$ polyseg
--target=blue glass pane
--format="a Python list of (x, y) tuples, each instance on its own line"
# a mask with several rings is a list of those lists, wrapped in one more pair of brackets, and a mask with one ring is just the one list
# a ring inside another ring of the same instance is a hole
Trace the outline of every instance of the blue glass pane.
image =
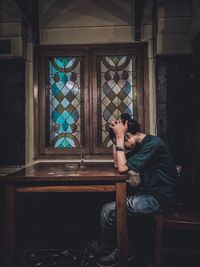
[(81, 86), (80, 81), (80, 58), (72, 57), (57, 57), (59, 58), (54, 58), (49, 61), (49, 74), (50, 92), (49, 96), (50, 104), (50, 143), (52, 147), (59, 148), (72, 148), (80, 146), (81, 116), (81, 108), (80, 102), (81, 98), (80, 91)]

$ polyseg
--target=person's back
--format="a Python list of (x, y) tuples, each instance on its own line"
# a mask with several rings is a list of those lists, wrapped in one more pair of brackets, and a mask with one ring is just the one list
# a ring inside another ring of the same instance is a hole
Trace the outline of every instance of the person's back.
[(127, 163), (128, 168), (136, 172), (139, 172), (141, 180), (140, 186), (139, 186), (137, 191), (138, 193), (149, 194), (155, 197), (164, 211), (171, 210), (176, 200), (176, 194), (175, 189), (176, 177), (177, 173), (176, 171), (176, 167), (171, 154), (166, 145), (159, 136), (146, 135), (141, 143), (137, 144), (136, 148), (130, 153), (128, 158)]

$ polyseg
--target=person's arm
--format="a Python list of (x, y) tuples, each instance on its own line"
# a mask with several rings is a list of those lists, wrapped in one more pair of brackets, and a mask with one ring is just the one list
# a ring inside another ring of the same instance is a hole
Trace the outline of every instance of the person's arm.
[(127, 162), (126, 159), (124, 143), (124, 138), (127, 128), (127, 121), (124, 126), (120, 119), (119, 121), (112, 122), (110, 126), (114, 131), (116, 135), (116, 157), (117, 167), (119, 172), (126, 172), (128, 169), (126, 162)]
[(116, 151), (117, 167), (119, 172), (126, 172), (128, 169), (126, 157), (124, 143), (124, 139), (123, 137), (123, 142), (121, 138), (116, 138)]
[(113, 157), (114, 163), (114, 167), (117, 168), (117, 159), (116, 150), (116, 146), (113, 142), (112, 150), (113, 148)]

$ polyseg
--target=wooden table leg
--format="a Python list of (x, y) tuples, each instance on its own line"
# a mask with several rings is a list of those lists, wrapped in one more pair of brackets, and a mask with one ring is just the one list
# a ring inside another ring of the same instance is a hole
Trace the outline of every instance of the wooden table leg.
[(117, 183), (116, 186), (116, 195), (117, 215), (117, 245), (119, 253), (118, 252), (119, 263), (119, 267), (127, 267), (128, 265), (128, 242), (127, 223), (127, 217), (126, 198), (126, 183)]
[(5, 186), (4, 197), (4, 243), (4, 248), (5, 254), (4, 259), (5, 263), (5, 267), (14, 267), (15, 265), (15, 186), (11, 185), (7, 185)]

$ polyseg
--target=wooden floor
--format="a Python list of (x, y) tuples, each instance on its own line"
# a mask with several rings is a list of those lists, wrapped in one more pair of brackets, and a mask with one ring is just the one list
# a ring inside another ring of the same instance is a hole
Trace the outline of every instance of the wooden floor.
[(17, 267), (87, 267), (95, 267), (97, 266), (95, 257), (88, 251), (87, 246), (85, 249), (73, 250), (61, 250), (51, 249), (29, 250), (20, 250), (18, 251), (17, 260)]
[[(71, 250), (46, 249), (41, 249), (35, 250), (31, 249), (23, 250), (22, 249), (17, 251), (17, 263), (16, 267), (97, 267), (97, 260), (86, 246), (85, 249)], [(174, 257), (167, 257), (164, 261), (162, 265), (164, 267), (200, 267), (200, 260), (197, 258), (186, 257), (182, 258), (178, 257), (177, 258), (173, 256)], [(144, 263), (140, 260), (141, 261), (136, 261), (136, 260), (129, 263), (129, 267), (153, 267), (153, 263)]]
[[(99, 233), (100, 229), (99, 222), (99, 214), (102, 203), (112, 201), (112, 195), (90, 195), (90, 198), (84, 194), (80, 195), (73, 194), (69, 195), (57, 196), (56, 199), (49, 196), (44, 197), (40, 196), (30, 197), (24, 196), (18, 199), (21, 208), (18, 211), (21, 219), (17, 221), (17, 234), (16, 267), (97, 267), (95, 256), (88, 250), (88, 241), (100, 238)], [(184, 256), (177, 255), (164, 258), (162, 267), (200, 267), (200, 260), (198, 257)], [(140, 250), (138, 260), (129, 264), (129, 267), (153, 267), (152, 260), (147, 260), (143, 248)], [(196, 238), (199, 246), (200, 236), (192, 236), (190, 233), (184, 232), (179, 237), (177, 232), (172, 232), (171, 235), (167, 234), (165, 242), (169, 242), (171, 238), (178, 236), (177, 240), (174, 238), (174, 245), (184, 237), (188, 240)], [(140, 234), (137, 230), (138, 237), (136, 246), (140, 247), (139, 239), (143, 243), (147, 244), (147, 233), (145, 233), (146, 225)], [(2, 256), (2, 250), (0, 246), (0, 266), (3, 266)], [(152, 245), (148, 245), (148, 251), (152, 249)], [(139, 226), (142, 226), (141, 221)], [(134, 239), (136, 237), (134, 232)]]

